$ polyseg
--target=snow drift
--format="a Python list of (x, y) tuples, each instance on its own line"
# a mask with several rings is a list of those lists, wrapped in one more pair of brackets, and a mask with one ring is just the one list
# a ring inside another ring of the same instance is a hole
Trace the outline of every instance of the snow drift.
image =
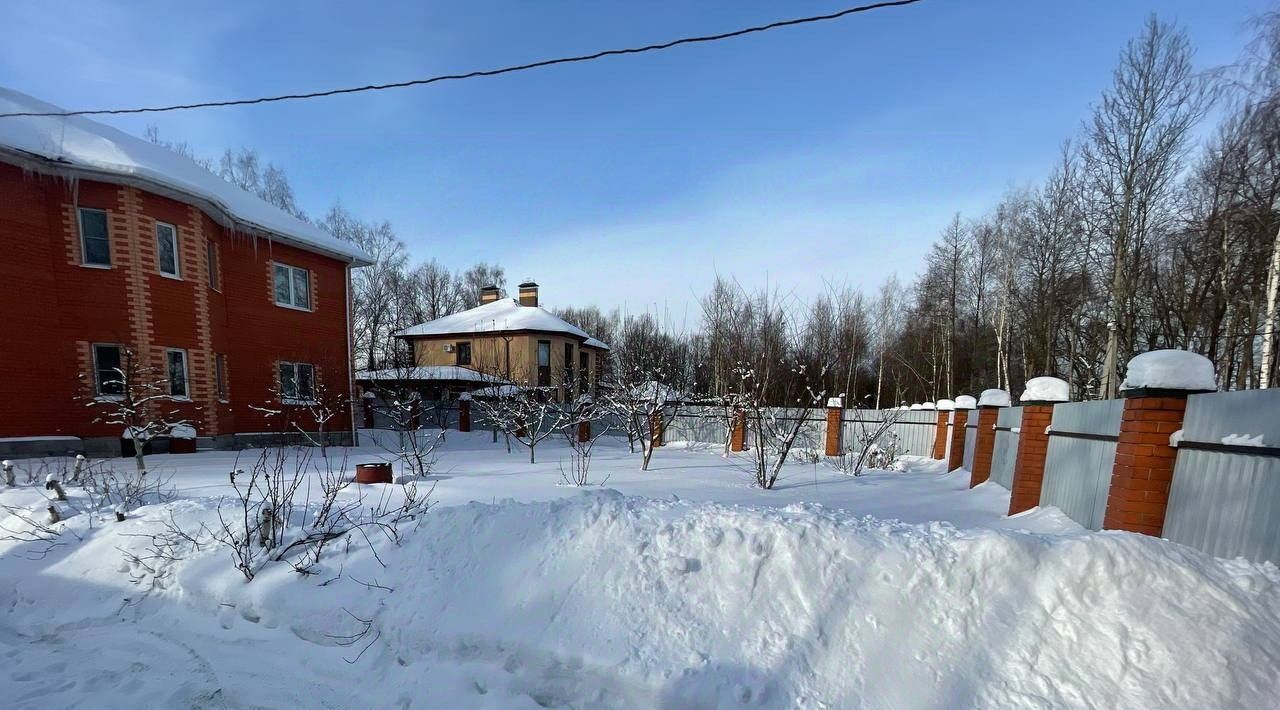
[[(245, 585), (220, 551), (186, 559), (164, 588), (153, 593), (232, 628), (242, 618), (310, 641), (292, 651), (304, 666), (333, 661), (333, 669), (310, 668), (341, 686), (353, 678), (371, 707), (412, 697), (461, 706), (553, 705), (647, 707), (1176, 707), (1263, 707), (1280, 694), (1280, 575), (1273, 566), (1221, 560), (1161, 540), (1125, 533), (1044, 535), (990, 530), (958, 530), (946, 524), (909, 525), (804, 505), (772, 510), (625, 497), (609, 490), (546, 503), (476, 503), (431, 511), (403, 545), (380, 549), (385, 569), (366, 553), (329, 561), (334, 573), (301, 580), (282, 566)], [(57, 579), (97, 579), (97, 597), (68, 597), (75, 584), (62, 584), (50, 595), (50, 577), (26, 576), (12, 585), (27, 634), (41, 635), (40, 622), (68, 611), (107, 614), (118, 602), (102, 591), (120, 563), (111, 548), (143, 544), (107, 529), (57, 563)], [(315, 645), (332, 647), (335, 635), (353, 633), (353, 617), (371, 620), (374, 644), (350, 669)], [(155, 506), (131, 525), (145, 527), (175, 511), (180, 520), (209, 514), (208, 503)], [(351, 579), (372, 580), (394, 592), (352, 583)]]

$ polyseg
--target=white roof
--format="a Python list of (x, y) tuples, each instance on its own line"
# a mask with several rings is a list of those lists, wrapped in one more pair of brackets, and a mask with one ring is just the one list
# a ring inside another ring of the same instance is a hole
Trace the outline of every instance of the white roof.
[(406, 337), (517, 331), (532, 331), (568, 334), (585, 339), (584, 345), (608, 349), (606, 344), (590, 336), (586, 332), (556, 316), (540, 306), (522, 306), (514, 298), (502, 298), (495, 301), (399, 331), (395, 335), (399, 337)]
[(501, 378), (485, 374), (472, 369), (454, 365), (424, 366), (406, 368), (392, 368), (373, 370), (357, 370), (355, 380), (381, 381), (386, 380), (464, 381), (481, 382), (502, 382)]
[[(51, 172), (67, 171), (127, 178), (207, 201), (219, 213), (211, 214), (216, 218), (224, 216), (237, 225), (263, 232), (298, 247), (362, 264), (370, 264), (371, 258), (354, 244), (336, 238), (314, 225), (304, 222), (213, 174), (193, 161), (168, 149), (81, 116), (61, 117), (24, 117), (0, 118), (0, 153), (52, 161)], [(0, 87), (0, 113), (27, 112), (61, 112), (60, 108), (16, 91)]]

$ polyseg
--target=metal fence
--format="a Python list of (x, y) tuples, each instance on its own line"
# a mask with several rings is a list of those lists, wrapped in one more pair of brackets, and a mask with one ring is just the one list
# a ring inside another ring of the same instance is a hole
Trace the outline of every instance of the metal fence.
[(973, 410), (968, 413), (968, 417), (965, 428), (964, 438), (965, 446), (962, 461), (963, 468), (967, 471), (972, 471), (976, 446), (977, 430), (978, 410)]
[(996, 430), (991, 471), (988, 479), (998, 483), (1007, 489), (1011, 489), (1019, 437), (1019, 431), (1022, 415), (1022, 407), (1009, 407), (1000, 409), (997, 417)]
[(1055, 506), (1080, 525), (1092, 530), (1101, 530), (1109, 491), (1124, 401), (1118, 399), (1058, 404), (1054, 407), (1041, 493), (1041, 504)]
[[(1249, 559), (1280, 562), (1280, 446), (1280, 390), (1269, 389), (1189, 396), (1162, 535), (1167, 538), (1221, 557), (1243, 556)], [(1233, 434), (1262, 435), (1265, 446), (1243, 446), (1224, 444), (1223, 439)]]

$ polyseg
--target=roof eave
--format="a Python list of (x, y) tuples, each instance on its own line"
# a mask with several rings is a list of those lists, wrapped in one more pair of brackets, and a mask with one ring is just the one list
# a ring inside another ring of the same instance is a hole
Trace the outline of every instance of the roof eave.
[(302, 250), (326, 256), (358, 268), (373, 265), (373, 261), (366, 257), (343, 253), (325, 248), (238, 217), (220, 202), (144, 176), (128, 174), (54, 159), (7, 146), (0, 146), (0, 155), (11, 156), (10, 162), (23, 169), (59, 177), (85, 177), (102, 182), (143, 188), (150, 192), (196, 206), (224, 227), (260, 234), (269, 239), (281, 242)]

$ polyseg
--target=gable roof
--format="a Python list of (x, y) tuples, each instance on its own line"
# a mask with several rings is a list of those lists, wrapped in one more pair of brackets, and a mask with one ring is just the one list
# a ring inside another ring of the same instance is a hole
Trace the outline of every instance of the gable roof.
[(399, 331), (393, 335), (401, 338), (531, 331), (549, 333), (560, 333), (583, 339), (586, 346), (608, 349), (608, 345), (594, 338), (581, 329), (554, 315), (540, 306), (522, 306), (514, 298), (502, 298), (495, 301)]
[[(83, 174), (110, 182), (143, 183), (150, 187), (196, 198), (210, 206), (206, 211), (214, 218), (256, 231), (297, 247), (361, 265), (372, 264), (370, 257), (354, 244), (336, 238), (316, 226), (301, 220), (224, 180), (189, 159), (166, 148), (81, 116), (59, 117), (24, 116), (0, 118), (0, 161), (6, 153), (24, 160), (25, 166), (40, 172)], [(58, 112), (63, 109), (19, 92), (0, 87), (0, 113), (27, 112)]]

